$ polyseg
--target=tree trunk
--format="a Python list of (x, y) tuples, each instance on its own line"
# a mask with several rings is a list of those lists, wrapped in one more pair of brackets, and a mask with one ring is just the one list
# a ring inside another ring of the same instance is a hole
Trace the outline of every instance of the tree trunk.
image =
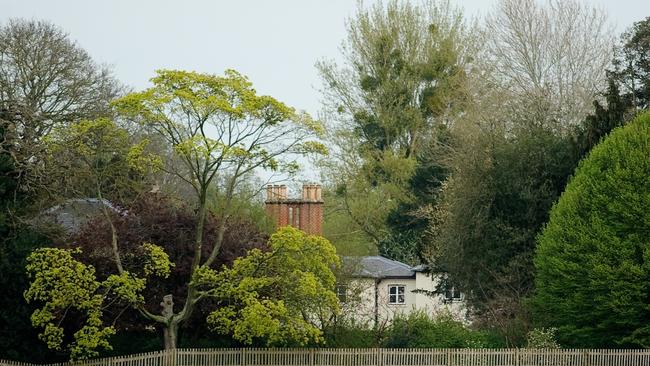
[(178, 330), (178, 324), (176, 321), (172, 321), (166, 325), (164, 329), (164, 345), (166, 350), (169, 350), (177, 348)]
[(166, 319), (164, 331), (164, 345), (166, 350), (175, 349), (177, 346), (178, 326), (179, 324), (178, 320), (174, 318), (173, 305), (173, 295), (165, 295), (161, 304), (163, 309), (162, 314)]

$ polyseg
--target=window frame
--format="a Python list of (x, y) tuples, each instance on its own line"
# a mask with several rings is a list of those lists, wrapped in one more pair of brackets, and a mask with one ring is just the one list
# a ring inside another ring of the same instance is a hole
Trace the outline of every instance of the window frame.
[[(406, 284), (388, 284), (388, 305), (406, 305)], [(395, 294), (391, 293), (391, 289), (395, 289)], [(395, 301), (391, 301), (393, 296)], [(402, 301), (400, 301), (400, 295)], [(400, 289), (402, 290), (400, 294)]]
[[(444, 297), (445, 302), (450, 303), (463, 301), (464, 297), (464, 294), (454, 286), (450, 286), (445, 290)], [(458, 293), (458, 296), (453, 296)], [(448, 296), (449, 293), (452, 296)]]

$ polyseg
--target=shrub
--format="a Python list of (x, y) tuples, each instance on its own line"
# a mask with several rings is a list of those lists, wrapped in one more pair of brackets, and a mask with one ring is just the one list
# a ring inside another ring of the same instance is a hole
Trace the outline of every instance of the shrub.
[(526, 348), (534, 348), (555, 349), (559, 349), (560, 347), (556, 340), (556, 336), (557, 328), (537, 328), (528, 332), (527, 339), (527, 344)]
[(364, 323), (359, 323), (352, 321), (339, 321), (339, 322), (329, 327), (324, 330), (324, 336), (325, 340), (324, 347), (343, 348), (366, 348), (377, 347), (379, 344), (379, 333)]
[(384, 346), (394, 348), (486, 348), (492, 346), (489, 341), (490, 338), (486, 332), (471, 329), (461, 322), (455, 319), (449, 314), (444, 314), (437, 317), (433, 318), (423, 312), (415, 311), (405, 315), (397, 315), (394, 319), (390, 330), (384, 342)]

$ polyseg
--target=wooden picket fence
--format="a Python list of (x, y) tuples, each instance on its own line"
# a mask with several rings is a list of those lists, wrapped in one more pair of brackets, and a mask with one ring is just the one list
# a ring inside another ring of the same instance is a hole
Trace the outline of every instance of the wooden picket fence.
[[(630, 349), (505, 349), (393, 349), (377, 348), (355, 349), (324, 349), (320, 348), (308, 349), (270, 348), (231, 348), (227, 349), (180, 349), (147, 353), (118, 357), (96, 359), (70, 363), (52, 363), (47, 366), (421, 366), (583, 366), (650, 366), (650, 350)], [(0, 360), (0, 366), (36, 366), (33, 364)]]

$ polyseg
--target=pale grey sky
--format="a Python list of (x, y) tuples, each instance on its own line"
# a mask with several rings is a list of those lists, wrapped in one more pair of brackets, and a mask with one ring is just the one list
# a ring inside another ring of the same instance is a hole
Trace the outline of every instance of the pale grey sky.
[[(99, 62), (112, 65), (116, 75), (122, 82), (138, 90), (146, 87), (155, 70), (161, 68), (173, 68), (220, 74), (227, 68), (233, 68), (250, 77), (259, 92), (271, 95), (288, 104), (316, 115), (320, 108), (319, 79), (314, 63), (321, 58), (339, 58), (338, 48), (345, 35), (344, 21), (356, 10), (356, 1), (352, 0), (230, 0), (190, 0), (180, 1), (156, 0), (0, 0), (0, 24), (13, 17), (47, 19), (60, 26)], [(603, 7), (619, 31), (650, 14), (650, 0), (584, 0)], [(468, 16), (484, 13), (492, 7), (496, 0), (450, 0), (455, 4), (463, 8)]]

